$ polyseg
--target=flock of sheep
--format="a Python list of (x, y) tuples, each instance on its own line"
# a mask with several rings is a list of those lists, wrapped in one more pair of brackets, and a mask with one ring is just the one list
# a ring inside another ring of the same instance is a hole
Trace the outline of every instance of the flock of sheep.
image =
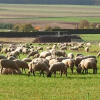
[[(41, 77), (41, 73), (44, 77), (45, 74), (48, 78), (49, 76), (50, 78), (53, 73), (55, 77), (56, 76), (56, 72), (59, 72), (61, 77), (63, 73), (64, 74), (67, 76), (67, 69), (70, 68), (71, 70), (72, 75), (74, 71), (75, 68), (78, 74), (79, 73), (83, 73), (87, 74), (88, 73), (88, 69), (93, 69), (93, 73), (96, 74), (97, 72), (97, 60), (96, 58), (100, 56), (100, 53), (98, 53), (97, 57), (95, 56), (90, 55), (88, 56), (84, 56), (83, 54), (77, 53), (77, 55), (75, 55), (72, 53), (70, 53), (66, 54), (66, 50), (69, 48), (71, 50), (77, 50), (82, 48), (83, 50), (83, 47), (85, 52), (89, 52), (89, 49), (91, 45), (91, 43), (55, 43), (54, 44), (50, 43), (46, 44), (45, 50), (44, 47), (45, 44), (41, 43), (43, 44), (38, 44), (38, 46), (33, 46), (33, 44), (14, 44), (10, 44), (6, 46), (5, 46), (2, 44), (0, 44), (0, 49), (1, 53), (6, 54), (6, 56), (2, 55), (0, 55), (0, 73), (3, 74), (22, 74), (24, 70), (25, 72), (29, 77), (31, 73), (35, 76), (35, 72), (38, 71)], [(20, 55), (22, 54), (23, 55), (27, 55), (27, 57), (22, 59), (20, 59)], [(28, 69), (28, 71), (25, 70)]]

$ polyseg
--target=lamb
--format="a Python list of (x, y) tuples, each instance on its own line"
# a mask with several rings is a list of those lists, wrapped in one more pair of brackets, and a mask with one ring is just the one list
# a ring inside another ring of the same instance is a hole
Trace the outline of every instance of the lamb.
[(57, 62), (57, 63), (52, 64), (49, 69), (49, 73), (48, 73), (47, 77), (51, 77), (51, 76), (53, 72), (56, 78), (56, 71), (60, 71), (61, 73), (61, 77), (63, 73), (66, 74), (67, 77), (67, 67), (65, 67), (65, 64), (61, 62)]
[(66, 59), (62, 61), (65, 65), (66, 67), (71, 69), (73, 75), (74, 62), (75, 62), (74, 59)]
[(83, 59), (78, 66), (77, 70), (78, 74), (79, 72), (80, 74), (82, 69), (84, 71), (82, 72), (83, 74), (85, 70), (85, 74), (88, 73), (88, 69), (93, 69), (93, 74), (96, 74), (97, 72), (97, 60), (93, 58), (86, 58), (88, 59)]
[(2, 72), (2, 74), (21, 74), (19, 72), (14, 69), (8, 68), (4, 68)]
[(20, 73), (21, 75), (21, 72), (17, 65), (15, 61), (5, 59), (1, 59), (0, 61), (1, 73), (2, 75), (3, 68), (9, 68), (14, 69)]

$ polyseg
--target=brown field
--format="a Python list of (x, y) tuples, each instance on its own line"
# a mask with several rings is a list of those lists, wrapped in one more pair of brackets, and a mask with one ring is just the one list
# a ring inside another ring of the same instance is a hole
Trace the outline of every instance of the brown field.
[(35, 38), (31, 38), (27, 37), (29, 38), (0, 38), (0, 43), (29, 43), (33, 41), (34, 39)]
[(71, 29), (75, 28), (75, 24), (79, 22), (81, 20), (85, 19), (91, 22), (93, 22), (100, 23), (100, 7), (98, 6), (87, 6), (71, 5), (35, 5), (27, 4), (29, 5), (25, 4), (27, 5), (21, 4), (0, 4), (0, 23), (31, 23), (35, 26), (39, 26), (43, 27), (47, 25), (54, 26), (60, 26), (62, 28), (66, 28)]

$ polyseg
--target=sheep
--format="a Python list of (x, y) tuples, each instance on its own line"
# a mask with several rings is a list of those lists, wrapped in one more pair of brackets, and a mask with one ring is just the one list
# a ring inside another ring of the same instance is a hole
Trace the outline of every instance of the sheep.
[(22, 61), (17, 59), (13, 61), (17, 62), (16, 63), (18, 67), (18, 68), (22, 68), (22, 73), (24, 69), (24, 72), (26, 68), (27, 70), (29, 68), (27, 63), (24, 61)]
[(63, 73), (66, 74), (67, 77), (67, 67), (65, 67), (65, 64), (61, 62), (57, 62), (57, 63), (52, 64), (49, 69), (49, 73), (48, 73), (47, 77), (51, 77), (51, 76), (53, 72), (56, 78), (56, 71), (60, 71), (61, 73), (61, 77)]
[(76, 57), (80, 56), (84, 56), (85, 55), (79, 53), (75, 55), (77, 56)]
[(49, 65), (51, 66), (53, 64), (58, 62), (58, 60), (56, 59), (53, 59), (49, 60)]
[(66, 67), (71, 69), (73, 75), (74, 62), (76, 61), (73, 59), (66, 59), (61, 61), (64, 63)]
[(100, 44), (99, 42), (99, 46), (100, 48)]
[(29, 58), (23, 58), (22, 61), (29, 62), (33, 61)]
[(28, 54), (28, 58), (35, 55), (36, 54), (38, 54), (38, 51), (33, 51)]
[(60, 56), (66, 57), (67, 56), (65, 51), (59, 50), (60, 51), (55, 51), (54, 55), (61, 57)]
[(25, 48), (25, 46), (22, 50), (23, 55), (24, 54), (28, 54), (29, 52), (28, 48)]
[(28, 74), (30, 77), (30, 73), (34, 73), (33, 74), (35, 77), (35, 72), (38, 71), (40, 71), (40, 77), (42, 73), (44, 77), (44, 70), (47, 74), (48, 76), (49, 70), (49, 69), (46, 63), (45, 62), (41, 62), (41, 61), (37, 63), (30, 62), (29, 65), (29, 69)]
[(6, 59), (11, 60), (15, 60), (16, 58), (14, 56), (10, 56)]
[(97, 55), (97, 58), (100, 57), (100, 51)]
[(46, 57), (51, 55), (52, 54), (48, 51), (45, 51), (40, 53), (40, 58), (46, 58)]
[(83, 59), (78, 66), (77, 71), (78, 73), (81, 73), (81, 70), (83, 70), (82, 74), (83, 72), (84, 74), (84, 70), (86, 75), (88, 73), (88, 69), (93, 69), (93, 74), (96, 74), (97, 72), (97, 60), (94, 58), (86, 58), (88, 59)]
[(85, 50), (85, 52), (89, 52), (89, 47), (86, 47)]
[(67, 57), (57, 57), (56, 59), (60, 62), (62, 62), (62, 60), (66, 59), (70, 59)]
[(2, 74), (20, 74), (17, 70), (9, 68), (4, 68), (2, 72)]
[(16, 59), (19, 55), (19, 52), (17, 51), (13, 51), (9, 53), (8, 52), (8, 57), (11, 56), (15, 57)]
[(68, 58), (73, 59), (74, 58), (74, 54), (72, 53), (68, 53), (67, 57), (68, 55)]
[(80, 49), (76, 46), (72, 47), (70, 47), (69, 50), (76, 50)]
[(6, 59), (8, 58), (2, 55), (0, 55), (0, 59)]
[(96, 57), (94, 56), (79, 56), (75, 58), (75, 66), (78, 67), (78, 65), (83, 59), (92, 58), (96, 59)]
[(91, 47), (91, 43), (86, 43), (87, 48), (88, 47)]
[(20, 74), (21, 72), (17, 65), (15, 61), (5, 59), (1, 59), (0, 61), (1, 73), (2, 74), (3, 67), (4, 68), (9, 68), (17, 70)]

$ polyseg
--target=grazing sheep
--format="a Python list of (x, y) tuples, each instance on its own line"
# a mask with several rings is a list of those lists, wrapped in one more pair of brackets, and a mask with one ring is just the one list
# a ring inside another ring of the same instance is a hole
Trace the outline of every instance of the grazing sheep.
[(83, 60), (83, 56), (79, 56), (75, 58), (75, 66), (78, 67), (79, 63)]
[(60, 51), (55, 51), (54, 55), (61, 57), (61, 56), (66, 57), (67, 56), (65, 51), (59, 50)]
[(13, 56), (11, 56), (7, 58), (9, 59), (7, 60), (13, 60), (17, 59)]
[(88, 73), (88, 69), (93, 69), (93, 74), (96, 74), (97, 72), (97, 60), (93, 58), (86, 58), (88, 59), (83, 59), (78, 66), (77, 70), (78, 74), (79, 72), (80, 74), (82, 69), (84, 71), (82, 72), (83, 74), (85, 70), (85, 74)]
[(97, 55), (97, 57), (100, 57), (100, 51)]
[(42, 62), (35, 63), (31, 62), (29, 64), (29, 68), (28, 75), (30, 75), (30, 73), (34, 73), (33, 74), (35, 77), (35, 72), (38, 71), (40, 72), (40, 77), (41, 75), (42, 73), (44, 77), (44, 72), (46, 72), (48, 76), (49, 70), (49, 69), (46, 63)]
[(16, 58), (19, 57), (19, 52), (17, 51), (14, 51), (10, 52), (8, 56), (12, 56)]
[(6, 59), (8, 58), (2, 55), (0, 55), (0, 59)]
[(17, 70), (9, 68), (5, 68), (2, 70), (2, 74), (20, 74)]
[(87, 48), (88, 47), (91, 47), (91, 43), (86, 43)]
[(73, 59), (74, 58), (74, 54), (73, 53), (69, 53), (67, 56), (69, 57), (67, 58)]
[(53, 64), (58, 62), (59, 61), (55, 59), (51, 59), (50, 61), (49, 59), (49, 65), (51, 66)]
[(65, 74), (66, 74), (67, 77), (67, 67), (65, 67), (65, 64), (61, 62), (57, 62), (57, 63), (52, 64), (49, 69), (49, 73), (48, 73), (47, 77), (51, 77), (51, 76), (53, 72), (56, 78), (56, 71), (60, 71), (62, 77), (63, 72)]
[(40, 58), (46, 58), (46, 57), (51, 55), (51, 53), (47, 51), (42, 52), (40, 54)]
[(96, 57), (94, 56), (79, 56), (75, 58), (75, 66), (78, 67), (78, 65), (83, 59), (92, 58), (96, 59)]
[(29, 58), (23, 58), (22, 61), (29, 62), (33, 61)]
[(73, 75), (74, 62), (76, 62), (72, 59), (66, 59), (62, 61), (65, 65), (66, 67), (71, 69)]
[(80, 56), (84, 56), (85, 55), (79, 53), (75, 55), (77, 56), (76, 57)]
[(57, 57), (56, 60), (57, 58), (58, 62), (62, 62), (62, 60), (69, 59), (68, 57)]
[(17, 65), (15, 61), (5, 59), (1, 59), (0, 61), (1, 73), (2, 74), (3, 67), (4, 68), (9, 68), (17, 70), (20, 74), (21, 72)]
[(71, 50), (76, 50), (80, 49), (76, 46), (68, 48)]
[(18, 68), (22, 68), (22, 73), (24, 69), (24, 72), (26, 68), (27, 70), (29, 68), (27, 63), (24, 61), (22, 61), (17, 59), (13, 61), (17, 62), (16, 63), (18, 67)]
[(38, 51), (33, 51), (28, 54), (28, 58), (35, 55), (36, 54), (38, 54)]
[(86, 47), (85, 50), (85, 52), (89, 52), (89, 47)]

